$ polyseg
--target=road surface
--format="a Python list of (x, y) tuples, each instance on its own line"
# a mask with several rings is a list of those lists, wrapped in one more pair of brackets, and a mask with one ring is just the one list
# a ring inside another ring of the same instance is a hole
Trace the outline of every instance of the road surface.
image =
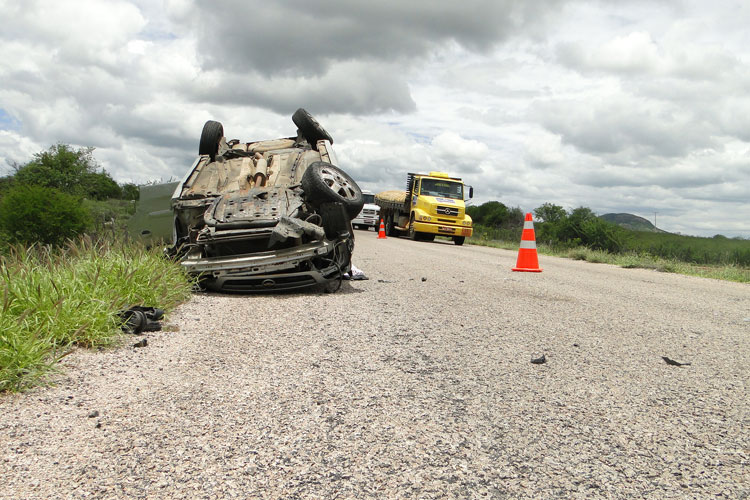
[[(748, 395), (750, 335), (750, 289), (747, 285), (540, 256), (543, 273), (513, 273), (516, 252), (442, 242), (416, 242), (394, 238), (379, 241), (373, 232), (357, 231), (355, 262), (371, 279), (344, 283), (338, 293), (311, 292), (260, 296), (197, 295), (168, 317), (167, 331), (149, 333), (146, 348), (125, 347), (100, 352), (80, 351), (66, 359), (56, 386), (0, 397), (0, 498), (447, 498), (745, 497), (750, 494)], [(691, 365), (679, 367), (666, 364), (662, 356)], [(546, 364), (530, 363), (543, 354)]]

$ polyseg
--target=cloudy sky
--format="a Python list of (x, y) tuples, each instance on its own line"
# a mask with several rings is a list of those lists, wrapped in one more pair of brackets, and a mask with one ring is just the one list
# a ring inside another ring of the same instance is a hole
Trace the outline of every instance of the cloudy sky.
[(56, 142), (95, 147), (95, 158), (119, 182), (180, 178), (194, 160), (203, 123), (209, 118), (222, 121), (227, 137), (247, 141), (295, 135), (291, 115), (299, 106), (311, 111), (331, 134), (340, 163), (365, 190), (403, 189), (406, 171), (443, 170), (475, 186), (475, 204), (495, 199), (528, 212), (546, 201), (569, 209), (587, 205), (597, 213), (630, 212), (647, 218), (665, 230), (687, 234), (750, 237), (750, 6), (741, 0), (586, 1), (543, 0), (366, 0), (213, 0), (0, 0), (0, 176), (10, 172), (9, 162), (24, 162)]

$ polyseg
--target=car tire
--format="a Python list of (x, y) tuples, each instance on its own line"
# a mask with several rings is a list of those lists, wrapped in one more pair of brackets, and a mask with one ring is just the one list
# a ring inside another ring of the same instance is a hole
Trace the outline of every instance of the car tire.
[(364, 198), (360, 188), (350, 176), (340, 169), (327, 162), (312, 162), (305, 171), (301, 180), (301, 184), (308, 202), (317, 207), (323, 203), (337, 202), (342, 203), (350, 219), (354, 219), (360, 212), (364, 204)]
[(219, 149), (219, 143), (224, 135), (223, 126), (219, 121), (208, 120), (204, 125), (201, 135), (199, 146), (199, 155), (208, 155), (212, 161), (214, 161)]
[(454, 236), (453, 239), (455, 245), (459, 246), (463, 245), (465, 240), (465, 236)]
[(333, 140), (329, 133), (303, 108), (300, 108), (293, 114), (292, 119), (294, 123), (298, 128), (303, 136), (311, 146), (315, 149), (316, 145), (319, 140), (326, 140), (332, 144), (333, 144)]

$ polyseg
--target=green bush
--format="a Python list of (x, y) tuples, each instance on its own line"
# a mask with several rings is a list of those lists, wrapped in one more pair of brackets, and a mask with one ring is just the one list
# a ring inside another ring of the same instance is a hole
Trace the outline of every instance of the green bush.
[(26, 245), (36, 243), (48, 245), (57, 245), (84, 232), (90, 221), (89, 211), (82, 205), (82, 199), (62, 192), (56, 189), (32, 185), (16, 184), (5, 193), (0, 201), (0, 231), (4, 232), (8, 241)]

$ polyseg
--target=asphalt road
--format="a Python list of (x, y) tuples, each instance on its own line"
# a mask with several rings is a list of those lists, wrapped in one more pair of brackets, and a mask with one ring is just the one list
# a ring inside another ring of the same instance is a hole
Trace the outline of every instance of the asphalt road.
[[(750, 494), (748, 392), (750, 377), (750, 288), (746, 285), (540, 256), (543, 273), (513, 273), (516, 252), (438, 242), (430, 243), (391, 238), (377, 241), (375, 233), (358, 231), (354, 261), (371, 279), (344, 283), (340, 291), (258, 296), (197, 295), (169, 317), (168, 331), (149, 333), (147, 348), (126, 347), (100, 352), (79, 352), (66, 358), (56, 386), (0, 398), (0, 498), (543, 498), (558, 497), (747, 498)], [(669, 366), (661, 356), (691, 365)], [(544, 353), (546, 364), (530, 363)]]

